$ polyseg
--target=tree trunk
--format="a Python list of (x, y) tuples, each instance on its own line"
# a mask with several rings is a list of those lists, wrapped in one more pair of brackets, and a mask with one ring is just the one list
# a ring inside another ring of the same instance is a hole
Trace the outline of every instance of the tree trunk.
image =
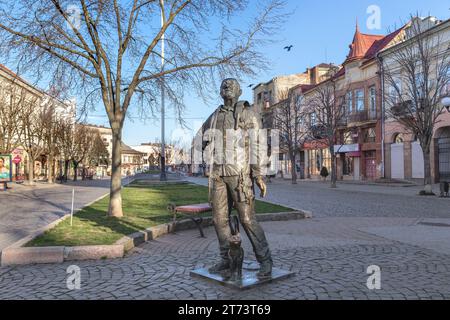
[(54, 169), (53, 164), (54, 160), (53, 153), (50, 153), (49, 155), (48, 162), (47, 167), (48, 165), (48, 171), (47, 175), (48, 183), (54, 183)]
[(64, 163), (64, 181), (67, 182), (68, 178), (69, 162), (69, 160), (65, 160)]
[(119, 217), (123, 216), (122, 206), (121, 187), (121, 137), (122, 129), (119, 123), (113, 123), (112, 126), (113, 136), (112, 161), (110, 195), (109, 212), (109, 216)]
[(330, 149), (331, 155), (331, 188), (336, 188), (337, 186), (336, 184), (337, 180), (337, 176), (336, 159), (336, 155), (334, 152), (334, 150)]
[(424, 191), (427, 193), (432, 193), (431, 174), (431, 165), (430, 154), (429, 150), (427, 153), (426, 148), (423, 152), (424, 164)]
[(77, 173), (79, 172), (77, 172), (79, 164), (78, 162), (74, 161), (73, 162), (74, 170), (74, 174), (73, 181), (77, 181), (78, 174)]
[(34, 185), (34, 167), (35, 159), (33, 158), (29, 155), (28, 162), (28, 184), (30, 185)]
[(292, 184), (297, 184), (297, 179), (296, 166), (296, 157), (291, 155), (291, 174)]

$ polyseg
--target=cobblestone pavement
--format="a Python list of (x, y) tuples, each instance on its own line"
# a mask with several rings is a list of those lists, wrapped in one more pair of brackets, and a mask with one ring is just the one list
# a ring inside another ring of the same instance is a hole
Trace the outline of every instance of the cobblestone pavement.
[[(299, 181), (297, 185), (293, 185), (287, 180), (273, 179), (272, 183), (268, 183), (268, 194), (266, 200), (272, 202), (294, 208), (312, 211), (315, 217), (411, 217), (450, 218), (450, 198), (440, 198), (436, 196), (417, 196), (422, 186), (400, 187), (340, 183), (336, 189), (330, 189), (329, 182), (315, 181)], [(190, 181), (207, 186), (207, 178), (189, 178)], [(439, 186), (435, 185), (433, 189), (435, 193), (439, 193)]]
[[(81, 290), (68, 290), (66, 285), (67, 275), (66, 270), (71, 263), (0, 268), (0, 299), (7, 299), (178, 299), (450, 299), (450, 255), (406, 243), (399, 242), (361, 231), (365, 228), (391, 226), (416, 226), (418, 219), (404, 218), (315, 218), (310, 220), (264, 223), (276, 266), (293, 271), (296, 275), (291, 278), (245, 291), (238, 291), (190, 277), (189, 272), (196, 267), (202, 267), (214, 262), (217, 256), (217, 243), (213, 228), (206, 229), (207, 239), (199, 238), (197, 230), (190, 230), (168, 235), (145, 244), (135, 249), (123, 259), (77, 262), (81, 270)], [(367, 277), (366, 270), (369, 265), (378, 265), (381, 269), (381, 290), (369, 290), (366, 285)], [(244, 242), (246, 252), (252, 259), (248, 242)], [(423, 228), (435, 228), (430, 225)]]

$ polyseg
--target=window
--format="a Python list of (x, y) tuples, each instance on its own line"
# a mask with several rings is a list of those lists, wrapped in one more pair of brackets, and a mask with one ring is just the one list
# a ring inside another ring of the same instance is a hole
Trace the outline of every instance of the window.
[(394, 139), (394, 143), (403, 143), (404, 141), (404, 139), (403, 134), (399, 133), (395, 135)]
[(425, 94), (425, 82), (424, 73), (422, 72), (417, 72), (415, 75), (415, 83), (417, 95), (420, 97), (424, 94)]
[(315, 126), (316, 124), (316, 113), (314, 112), (310, 114), (310, 120), (311, 126)]
[(339, 115), (345, 115), (347, 111), (346, 108), (347, 110), (345, 102), (345, 97), (341, 96), (342, 97), (339, 97), (337, 101), (338, 101), (338, 107), (340, 108), (338, 112)]
[(373, 86), (369, 88), (369, 107), (370, 115), (375, 115), (376, 113), (376, 90), (375, 86)]
[(352, 144), (356, 143), (358, 139), (358, 135), (357, 131), (346, 131), (348, 132), (344, 133), (344, 144)]
[(354, 158), (347, 155), (345, 155), (343, 159), (343, 175), (353, 175), (353, 160)]
[(374, 128), (370, 128), (368, 129), (367, 129), (365, 137), (365, 142), (371, 143), (375, 142), (376, 138), (376, 133)]
[(353, 111), (353, 96), (352, 92), (348, 92), (347, 95), (347, 114), (351, 114)]
[(264, 94), (264, 106), (267, 108), (269, 108), (272, 102), (272, 91), (265, 91)]
[(364, 91), (363, 89), (359, 89), (355, 91), (356, 109), (359, 112), (364, 110)]
[(389, 90), (389, 94), (390, 98), (394, 104), (399, 102), (400, 98), (400, 95), (402, 91), (402, 83), (400, 78), (398, 77), (392, 79), (391, 84)]
[(305, 121), (304, 116), (300, 116), (299, 120), (299, 124), (300, 128), (303, 128), (305, 124)]
[(302, 103), (302, 96), (298, 95), (300, 96), (296, 96), (296, 106), (297, 108), (301, 107)]
[(447, 70), (447, 71), (446, 75), (443, 76), (442, 85), (442, 87), (441, 96), (444, 97), (450, 96), (450, 66)]
[(257, 98), (257, 103), (260, 104), (261, 104), (262, 100), (262, 93), (258, 93)]

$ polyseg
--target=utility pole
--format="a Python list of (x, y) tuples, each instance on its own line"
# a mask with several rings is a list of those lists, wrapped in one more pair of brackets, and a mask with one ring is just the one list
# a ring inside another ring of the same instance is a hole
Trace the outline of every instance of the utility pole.
[[(166, 171), (165, 142), (165, 87), (164, 74), (161, 79), (161, 166), (160, 181), (167, 181)], [(161, 37), (161, 68), (164, 72), (165, 60), (165, 48), (164, 46), (165, 36), (164, 32)], [(162, 4), (161, 11), (161, 26), (163, 27), (165, 23), (164, 0), (162, 0), (161, 3)]]

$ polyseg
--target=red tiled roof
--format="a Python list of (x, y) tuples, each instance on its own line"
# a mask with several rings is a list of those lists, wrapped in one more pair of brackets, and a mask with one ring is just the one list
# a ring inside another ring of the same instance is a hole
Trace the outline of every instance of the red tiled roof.
[(367, 59), (370, 59), (375, 57), (377, 53), (386, 47), (403, 29), (403, 27), (387, 35), (380, 40), (376, 41), (366, 53), (365, 57), (363, 58)]
[(351, 45), (350, 46), (350, 51), (345, 62), (344, 63), (360, 59), (371, 59), (375, 57), (377, 53), (387, 46), (403, 29), (403, 27), (385, 36), (381, 35), (372, 35), (360, 33), (358, 26), (356, 26), (355, 34)]
[(364, 58), (369, 50), (375, 45), (373, 44), (385, 37), (381, 35), (374, 35), (364, 34), (359, 31), (358, 25), (356, 25), (355, 35), (352, 42), (349, 47), (350, 47), (350, 51), (345, 62), (348, 62), (359, 59)]

